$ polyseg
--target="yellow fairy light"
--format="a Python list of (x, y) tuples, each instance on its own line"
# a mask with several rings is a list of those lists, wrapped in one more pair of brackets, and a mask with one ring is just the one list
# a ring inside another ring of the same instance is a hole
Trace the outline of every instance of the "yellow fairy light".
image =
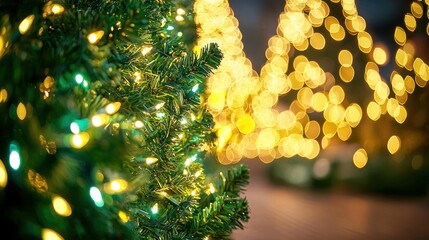
[(186, 11), (182, 8), (178, 8), (176, 11), (177, 14), (180, 15), (185, 15), (186, 13)]
[(375, 47), (373, 51), (373, 58), (375, 62), (379, 65), (385, 65), (388, 63), (389, 55), (388, 57), (388, 52), (387, 48), (383, 45), (378, 45), (380, 46)]
[(137, 128), (142, 128), (144, 125), (142, 121), (138, 120), (136, 122), (135, 120), (134, 126)]
[(423, 7), (421, 3), (419, 2), (414, 1), (411, 5), (411, 13), (417, 18), (421, 18), (423, 15)]
[(124, 223), (126, 223), (130, 220), (130, 216), (126, 213), (123, 211), (118, 211), (118, 216), (120, 220)]
[(64, 7), (62, 5), (58, 4), (52, 4), (51, 9), (52, 13), (55, 14), (59, 14), (63, 12), (64, 11)]
[(27, 33), (31, 26), (34, 20), (35, 16), (36, 15), (30, 15), (28, 16), (20, 23), (18, 28), (19, 32), (23, 35), (26, 33)]
[[(5, 47), (6, 44), (3, 36), (0, 34), (0, 59), (1, 57), (5, 51), (6, 50)], [(0, 104), (1, 102), (1, 97), (0, 99)]]
[(352, 65), (353, 61), (353, 56), (350, 51), (343, 49), (343, 51), (342, 49), (338, 55), (338, 59), (341, 65), (345, 67), (350, 67)]
[(214, 194), (216, 190), (213, 184), (211, 182), (209, 185), (209, 192), (213, 194), (213, 192)]
[(27, 114), (27, 112), (26, 108), (24, 104), (20, 102), (17, 107), (16, 113), (18, 117), (20, 120), (24, 120)]
[(8, 178), (7, 172), (4, 164), (2, 160), (0, 158), (0, 188), (5, 188), (7, 184)]
[(103, 187), (104, 191), (109, 194), (115, 194), (120, 193), (124, 191), (128, 188), (128, 183), (126, 180), (122, 179), (116, 179), (104, 184)]
[(157, 104), (155, 107), (156, 110), (158, 110), (162, 108), (165, 104), (165, 102), (164, 102)]
[(390, 137), (387, 143), (387, 148), (389, 152), (393, 155), (394, 154), (400, 149), (401, 143), (399, 136), (394, 135)]
[(242, 116), (237, 120), (237, 127), (241, 133), (246, 134), (247, 134), (251, 132), (255, 129), (255, 123), (253, 119), (250, 115), (246, 114)]
[(119, 102), (112, 102), (114, 103), (109, 103), (105, 108), (106, 113), (110, 115), (112, 115), (117, 112), (120, 108), (121, 107), (121, 103)]
[(71, 140), (71, 146), (76, 149), (80, 149), (85, 146), (88, 142), (90, 137), (88, 133), (86, 132), (82, 132), (78, 134), (73, 134), (70, 140)]
[(405, 43), (407, 39), (405, 30), (402, 28), (398, 26), (397, 26), (394, 33), (394, 38), (397, 44), (403, 46)]
[(158, 160), (157, 158), (153, 157), (150, 157), (146, 158), (146, 164), (149, 165), (156, 163)]
[(147, 55), (153, 48), (153, 46), (144, 46), (141, 52), (143, 56)]
[(66, 217), (71, 215), (72, 214), (72, 210), (69, 203), (62, 197), (58, 195), (54, 195), (52, 198), (52, 205), (56, 213), (62, 216)]
[(8, 97), (7, 90), (5, 89), (1, 89), (0, 92), (0, 103), (5, 102), (6, 102)]
[(102, 38), (103, 37), (105, 32), (102, 30), (98, 30), (100, 31), (91, 32), (93, 33), (88, 34), (87, 38), (88, 40), (91, 44), (95, 44), (99, 42)]
[(48, 228), (43, 228), (41, 234), (42, 240), (64, 240), (64, 238), (59, 234), (53, 230)]
[(97, 114), (91, 117), (91, 122), (94, 127), (99, 127), (107, 123), (108, 121), (108, 115), (104, 114)]
[(367, 164), (368, 160), (367, 152), (362, 148), (360, 148), (354, 153), (353, 157), (353, 161), (354, 165), (358, 168), (363, 168)]

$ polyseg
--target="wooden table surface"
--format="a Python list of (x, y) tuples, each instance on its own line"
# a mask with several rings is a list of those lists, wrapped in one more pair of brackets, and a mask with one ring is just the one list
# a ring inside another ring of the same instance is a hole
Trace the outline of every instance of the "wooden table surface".
[(249, 202), (250, 208), (250, 220), (245, 225), (245, 230), (235, 230), (232, 237), (235, 240), (287, 240), (292, 239), (303, 240), (312, 239), (321, 240), (328, 239), (343, 240), (354, 239), (359, 240), (363, 239), (368, 240), (377, 239), (402, 240), (429, 239), (429, 198), (398, 198), (362, 195), (352, 193), (321, 191), (317, 192), (270, 184), (266, 170), (268, 166), (256, 160), (247, 160), (242, 162), (249, 166), (251, 175), (250, 183), (244, 193)]

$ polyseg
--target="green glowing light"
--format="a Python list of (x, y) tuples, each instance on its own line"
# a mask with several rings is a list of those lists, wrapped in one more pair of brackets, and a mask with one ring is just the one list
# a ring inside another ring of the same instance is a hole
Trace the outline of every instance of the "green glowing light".
[(17, 144), (11, 143), (9, 149), (10, 149), (9, 162), (10, 166), (15, 170), (18, 170), (21, 164), (21, 158)]
[(104, 202), (100, 191), (99, 189), (95, 187), (91, 187), (90, 190), (90, 195), (94, 202), (97, 207), (102, 207), (104, 206)]

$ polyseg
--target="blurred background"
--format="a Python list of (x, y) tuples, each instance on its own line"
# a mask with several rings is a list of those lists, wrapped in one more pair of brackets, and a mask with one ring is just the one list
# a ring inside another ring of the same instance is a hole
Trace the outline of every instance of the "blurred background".
[[(428, 131), (426, 103), (428, 91), (423, 83), (420, 89), (408, 95), (407, 108), (409, 124), (396, 125), (386, 118), (368, 123), (363, 119), (359, 127), (347, 141), (331, 143), (329, 147), (321, 150), (317, 157), (311, 160), (295, 155), (291, 157), (277, 157), (265, 163), (257, 157), (251, 158), (245, 156), (239, 161), (250, 166), (251, 178), (245, 194), (250, 204), (250, 220), (245, 226), (244, 231), (238, 230), (233, 235), (234, 240), (283, 239), (429, 239), (429, 230), (426, 226), (429, 218), (429, 167), (427, 155)], [(230, 0), (229, 4), (238, 20), (244, 46), (244, 51), (256, 73), (260, 73), (262, 68), (267, 61), (266, 53), (269, 39), (276, 35), (279, 18), (285, 7), (285, 1), (277, 0)], [(375, 46), (382, 46), (389, 59), (379, 66), (379, 73), (383, 79), (392, 79), (392, 72), (397, 71), (398, 59), (396, 52), (398, 48), (397, 26), (404, 25), (404, 16), (413, 10), (412, 1), (392, 0), (355, 0), (357, 9), (366, 22), (366, 30), (371, 36)], [(373, 93), (365, 89), (364, 75), (360, 75), (368, 61), (376, 61), (364, 54), (356, 47), (350, 47), (352, 40), (346, 37), (342, 40), (330, 44), (327, 39), (325, 48), (317, 54), (307, 49), (298, 52), (317, 62), (326, 71), (336, 68), (331, 61), (337, 59), (338, 52), (342, 49), (349, 49), (354, 58), (354, 79), (363, 79), (358, 84), (362, 87), (350, 85), (346, 96), (356, 102), (367, 100)], [(427, 61), (427, 8), (425, 7), (422, 19), (424, 23), (417, 22), (423, 29), (421, 35), (418, 30), (407, 36), (413, 44), (416, 57)], [(408, 140), (415, 147), (396, 155), (391, 152), (379, 150), (391, 139), (392, 132), (398, 133), (404, 146)], [(280, 96), (276, 108), (289, 108), (291, 100), (297, 96), (287, 92)], [(362, 146), (370, 150), (362, 167), (353, 157), (357, 149)], [(330, 15), (341, 18), (343, 9), (331, 7)]]

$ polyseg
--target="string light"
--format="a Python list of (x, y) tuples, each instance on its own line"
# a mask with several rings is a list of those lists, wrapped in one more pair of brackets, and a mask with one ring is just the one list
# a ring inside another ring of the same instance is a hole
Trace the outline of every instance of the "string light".
[(72, 214), (72, 210), (69, 203), (62, 197), (58, 195), (54, 195), (52, 198), (52, 205), (56, 213), (62, 216), (66, 217), (71, 215)]
[(23, 35), (27, 33), (31, 26), (34, 20), (35, 16), (36, 15), (29, 15), (19, 24), (18, 28), (19, 32)]
[(158, 160), (158, 159), (153, 157), (150, 157), (146, 158), (146, 164), (149, 165), (156, 163)]
[(20, 102), (17, 107), (16, 111), (17, 115), (20, 120), (24, 120), (27, 114), (27, 112), (26, 108), (24, 104)]
[(64, 238), (59, 234), (53, 230), (48, 228), (44, 228), (43, 230), (42, 228), (42, 232), (41, 234), (42, 240), (64, 240)]
[(105, 32), (103, 30), (99, 30), (94, 32), (93, 32), (89, 34), (88, 33), (87, 40), (90, 42), (88, 43), (94, 44), (98, 43), (102, 38), (103, 37)]
[(155, 203), (151, 209), (151, 211), (153, 214), (157, 214), (159, 210), (158, 207), (158, 203)]
[(123, 211), (118, 211), (118, 216), (123, 223), (127, 223), (130, 219), (130, 216), (126, 213)]
[(124, 192), (128, 187), (128, 183), (126, 180), (122, 179), (116, 179), (104, 184), (103, 187), (104, 192), (108, 193), (109, 194), (116, 194)]
[(103, 207), (104, 205), (104, 201), (102, 197), (101, 193), (99, 189), (95, 187), (91, 187), (90, 190), (90, 196), (94, 202), (97, 207)]
[(6, 187), (8, 180), (8, 175), (4, 164), (2, 160), (0, 158), (0, 188), (2, 189)]
[(112, 115), (116, 113), (118, 110), (119, 112), (120, 106), (121, 108), (121, 103), (119, 102), (115, 102), (111, 103), (110, 102), (107, 106), (106, 104), (105, 110), (107, 114)]
[[(312, 159), (320, 154), (320, 149), (327, 149), (332, 143), (331, 139), (336, 138), (344, 142), (350, 139), (354, 131), (361, 131), (359, 126), (364, 116), (376, 122), (386, 113), (398, 123), (403, 124), (409, 115), (405, 105), (409, 94), (414, 92), (415, 86), (424, 87), (429, 79), (429, 66), (420, 58), (415, 56), (417, 47), (407, 36), (416, 30), (417, 22), (423, 15), (422, 2), (413, 1), (410, 6), (411, 11), (404, 16), (404, 27), (396, 26), (393, 36), (399, 48), (392, 55), (397, 66), (414, 73), (415, 77), (411, 74), (402, 76), (392, 71), (389, 84), (380, 74), (379, 66), (384, 66), (390, 63), (390, 50), (381, 42), (374, 43), (371, 34), (366, 31), (366, 20), (358, 13), (355, 1), (312, 1), (308, 0), (296, 1), (287, 1), (283, 12), (279, 16), (277, 34), (269, 39), (266, 54), (267, 61), (258, 76), (251, 68), (251, 63), (246, 59), (241, 47), (242, 45), (238, 28), (238, 21), (232, 16), (227, 0), (196, 1), (194, 8), (196, 14), (195, 19), (198, 24), (199, 39), (197, 45), (201, 47), (208, 42), (217, 42), (226, 57), (208, 81), (208, 107), (216, 123), (218, 160), (224, 164), (231, 164), (241, 159), (258, 157), (264, 162), (268, 163), (279, 157), (292, 157), (297, 155)], [(350, 83), (354, 80), (358, 70), (353, 47), (339, 50), (338, 55), (339, 68), (333, 72), (326, 71), (316, 62), (294, 50), (302, 52), (311, 47), (319, 51), (327, 48), (328, 39), (338, 42), (344, 41), (347, 34), (358, 41), (355, 47), (371, 60), (366, 63), (363, 76), (374, 98), (365, 103), (350, 102), (346, 85), (339, 83)], [(281, 105), (277, 106), (279, 97), (292, 91), (297, 91), (296, 98), (292, 100), (285, 111)], [(336, 4), (341, 4), (344, 21), (331, 14), (330, 7)], [(362, 155), (367, 157), (366, 150), (358, 151), (356, 159), (359, 167), (365, 166)], [(324, 116), (321, 120), (312, 120), (313, 116)], [(322, 26), (329, 34), (324, 34), (321, 30)], [(228, 34), (222, 32), (225, 27), (229, 30)], [(240, 58), (239, 63), (230, 60)], [(239, 47), (230, 47), (231, 42)]]
[(9, 163), (13, 170), (18, 170), (21, 164), (21, 158), (18, 146), (14, 143), (11, 143), (9, 147), (9, 152), (10, 150), (9, 157)]

